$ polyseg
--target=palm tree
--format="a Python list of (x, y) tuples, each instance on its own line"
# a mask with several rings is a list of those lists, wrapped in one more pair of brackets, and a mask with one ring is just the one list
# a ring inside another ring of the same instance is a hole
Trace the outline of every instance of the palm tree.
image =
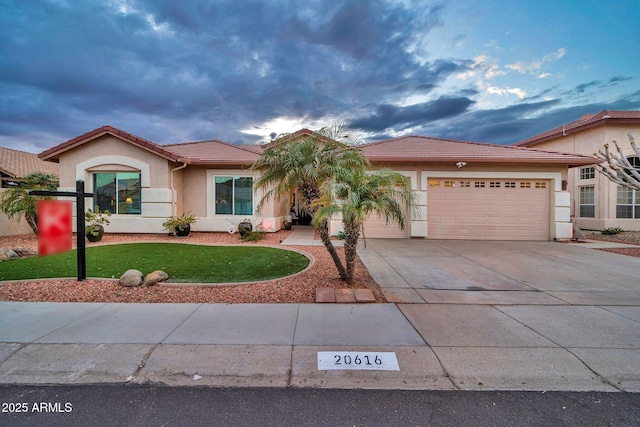
[(34, 173), (24, 177), (23, 181), (20, 186), (8, 189), (0, 195), (0, 208), (11, 220), (16, 216), (18, 220), (23, 216), (37, 237), (38, 234), (37, 201), (43, 197), (31, 196), (28, 191), (33, 189), (48, 190), (56, 190), (59, 185), (58, 179), (55, 175), (39, 173)]
[[(326, 182), (338, 181), (355, 169), (364, 169), (367, 162), (359, 150), (354, 144), (358, 139), (344, 130), (343, 124), (328, 128), (324, 128), (314, 134), (300, 138), (284, 137), (276, 141), (262, 153), (252, 166), (252, 171), (261, 173), (255, 183), (255, 188), (265, 192), (257, 207), (258, 214), (268, 200), (279, 200), (283, 197), (289, 197), (292, 191), (299, 190), (301, 206), (313, 219), (316, 212), (322, 205), (319, 201), (322, 196), (321, 188)], [(331, 240), (328, 227), (328, 217), (318, 221), (313, 221), (314, 226), (333, 260), (343, 281), (346, 277), (346, 272)]]
[(317, 211), (313, 222), (319, 224), (337, 215), (341, 215), (345, 234), (345, 243), (344, 247), (345, 257), (345, 276), (343, 280), (349, 285), (353, 284), (357, 246), (360, 235), (364, 235), (364, 222), (370, 214), (377, 214), (384, 217), (388, 223), (394, 221), (404, 230), (406, 219), (405, 210), (415, 207), (415, 195), (412, 190), (409, 179), (400, 173), (388, 169), (384, 169), (371, 173), (362, 168), (353, 170), (347, 175), (341, 176), (340, 180), (335, 182), (326, 182), (322, 189), (323, 198), (317, 203), (320, 207)]

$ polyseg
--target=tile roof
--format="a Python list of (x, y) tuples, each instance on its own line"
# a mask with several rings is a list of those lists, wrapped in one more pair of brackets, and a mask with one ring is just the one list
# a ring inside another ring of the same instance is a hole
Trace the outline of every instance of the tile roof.
[(524, 163), (582, 165), (600, 163), (600, 161), (592, 157), (566, 153), (561, 153), (510, 146), (453, 140), (419, 136), (407, 136), (364, 145), (362, 147), (366, 157), (372, 162), (455, 162), (459, 161), (481, 163)]
[(90, 141), (107, 134), (113, 135), (133, 144), (173, 161), (183, 161), (177, 154), (170, 151), (157, 144), (111, 126), (103, 126), (98, 128), (53, 147), (37, 155), (43, 160), (56, 160), (60, 154), (70, 149)]
[[(479, 143), (418, 136), (408, 136), (367, 144), (360, 146), (367, 158), (373, 162), (435, 162), (460, 161), (482, 163), (522, 163), (584, 165), (601, 162), (592, 157), (518, 147)], [(106, 134), (110, 134), (155, 153), (172, 161), (190, 164), (217, 165), (250, 165), (271, 142), (261, 146), (233, 144), (217, 140), (200, 141), (165, 145), (159, 145), (109, 126), (104, 126), (58, 145), (40, 154), (41, 159), (56, 160), (61, 153)], [(315, 135), (313, 131), (303, 129), (283, 137), (287, 139)]]
[(37, 172), (59, 176), (59, 164), (40, 160), (36, 154), (0, 147), (0, 172), (12, 178), (20, 179), (29, 174)]
[(194, 164), (228, 165), (247, 164), (251, 164), (258, 158), (260, 151), (255, 152), (255, 148), (261, 149), (256, 146), (249, 146), (237, 145), (215, 140), (202, 141), (167, 145), (162, 146), (179, 155), (185, 163)]
[(619, 124), (633, 123), (640, 124), (640, 111), (622, 111), (604, 110), (596, 114), (587, 114), (575, 121), (558, 127), (513, 144), (514, 146), (525, 147), (531, 146), (562, 136), (576, 133), (589, 128), (606, 124), (607, 123), (621, 123)]

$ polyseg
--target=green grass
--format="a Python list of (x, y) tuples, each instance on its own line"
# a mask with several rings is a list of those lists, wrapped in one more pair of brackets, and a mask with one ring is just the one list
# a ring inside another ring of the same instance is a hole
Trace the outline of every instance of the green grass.
[[(222, 283), (268, 280), (293, 274), (306, 268), (310, 260), (300, 253), (276, 248), (248, 246), (207, 246), (167, 243), (136, 243), (132, 244), (107, 245), (87, 248), (87, 277), (118, 278), (128, 269), (138, 269), (145, 275), (155, 270), (162, 270), (169, 274), (169, 282)], [(45, 257), (38, 257), (2, 262), (0, 264), (0, 280), (11, 280), (65, 277), (77, 277), (76, 266), (76, 251)]]

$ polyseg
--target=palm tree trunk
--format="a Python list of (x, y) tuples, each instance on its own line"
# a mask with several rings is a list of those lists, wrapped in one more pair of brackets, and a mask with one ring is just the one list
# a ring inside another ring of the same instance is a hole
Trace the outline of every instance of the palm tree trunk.
[(32, 216), (32, 215), (27, 212), (25, 212), (24, 217), (25, 215), (25, 219), (29, 225), (36, 236), (38, 236), (38, 230), (37, 215)]
[(351, 224), (345, 230), (346, 237), (344, 246), (346, 269), (345, 281), (349, 286), (353, 285), (354, 280), (355, 262), (357, 254), (357, 246), (359, 235), (359, 225)]
[(331, 241), (328, 226), (328, 221), (325, 220), (318, 226), (316, 228), (323, 243), (330, 254), (337, 269), (341, 280), (346, 281), (346, 277), (347, 277), (345, 268), (336, 250)]

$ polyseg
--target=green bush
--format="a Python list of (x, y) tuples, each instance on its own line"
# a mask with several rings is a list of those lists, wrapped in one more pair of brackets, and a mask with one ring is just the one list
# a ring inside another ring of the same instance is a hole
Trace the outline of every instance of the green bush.
[(260, 241), (265, 238), (266, 231), (246, 231), (244, 235), (241, 235), (241, 240), (244, 242), (256, 242)]
[(619, 234), (624, 231), (622, 228), (618, 227), (610, 227), (605, 229), (600, 232), (604, 235), (615, 235)]
[(340, 240), (344, 240), (346, 237), (346, 233), (343, 231), (339, 231), (336, 235), (336, 237)]

